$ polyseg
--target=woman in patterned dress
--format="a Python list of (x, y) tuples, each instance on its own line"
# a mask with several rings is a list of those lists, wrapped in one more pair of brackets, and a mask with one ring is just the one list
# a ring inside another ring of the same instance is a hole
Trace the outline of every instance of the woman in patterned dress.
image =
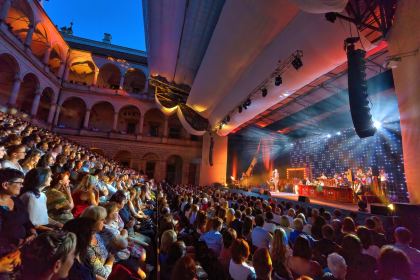
[(70, 174), (67, 172), (65, 173), (57, 173), (53, 175), (53, 179), (51, 185), (52, 187), (49, 188), (46, 193), (47, 199), (47, 208), (49, 217), (63, 224), (74, 218), (71, 210), (74, 206), (69, 184), (69, 178)]

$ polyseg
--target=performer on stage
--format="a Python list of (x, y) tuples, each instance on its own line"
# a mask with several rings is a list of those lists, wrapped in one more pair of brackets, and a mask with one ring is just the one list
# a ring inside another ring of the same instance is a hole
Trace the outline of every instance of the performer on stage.
[(354, 181), (353, 178), (353, 174), (351, 170), (352, 169), (348, 169), (346, 173), (347, 180), (350, 182)]
[(357, 179), (360, 183), (362, 181), (364, 177), (364, 173), (363, 173), (362, 169), (358, 169), (360, 170), (356, 173), (356, 181)]
[(351, 187), (351, 183), (349, 179), (348, 180), (348, 176), (349, 175), (345, 174), (343, 176), (343, 181), (345, 182), (344, 187), (352, 188)]
[(246, 175), (243, 171), (241, 178), (243, 181), (245, 179)]
[(327, 179), (327, 178), (323, 172), (320, 178), (323, 179)]
[(387, 187), (388, 175), (389, 174), (385, 173), (385, 170), (381, 170), (380, 174), (379, 175), (379, 176), (381, 183), (380, 183), (382, 195), (387, 195)]
[(280, 191), (278, 190), (279, 180), (279, 174), (277, 169), (275, 169), (274, 172), (274, 177), (273, 175), (274, 179), (275, 189), (277, 191)]
[(341, 178), (342, 179), (338, 173), (335, 173), (334, 178), (335, 182), (335, 186), (338, 186), (340, 182)]

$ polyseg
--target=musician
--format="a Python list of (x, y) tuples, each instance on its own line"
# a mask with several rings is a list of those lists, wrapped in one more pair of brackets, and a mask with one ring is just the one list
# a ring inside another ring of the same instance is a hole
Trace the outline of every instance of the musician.
[(306, 180), (303, 180), (302, 183), (304, 185), (310, 185), (311, 183), (310, 179), (307, 177), (306, 176)]
[(323, 172), (320, 178), (323, 179), (327, 179), (327, 178)]
[(385, 170), (381, 170), (380, 174), (379, 174), (381, 190), (383, 195), (386, 195), (387, 193), (387, 187), (388, 175), (389, 174), (385, 173)]
[(241, 178), (242, 180), (246, 178), (246, 175), (243, 171)]
[(351, 188), (351, 183), (348, 178), (348, 176), (349, 175), (345, 174), (343, 176), (344, 185), (341, 186)]
[(338, 173), (335, 173), (334, 177), (335, 185), (337, 186), (340, 182), (341, 178), (342, 179)]
[(362, 169), (358, 169), (360, 170), (356, 173), (356, 181), (357, 179), (360, 183), (362, 181), (364, 177), (364, 173), (363, 173)]
[(275, 190), (278, 190), (279, 180), (279, 174), (277, 169), (275, 169), (274, 172), (274, 176), (273, 176), (274, 178)]
[(366, 174), (368, 175), (366, 176), (372, 177), (372, 167), (369, 167), (369, 169)]
[(355, 181), (353, 179), (353, 174), (350, 168), (349, 168), (346, 173), (346, 177), (349, 182)]

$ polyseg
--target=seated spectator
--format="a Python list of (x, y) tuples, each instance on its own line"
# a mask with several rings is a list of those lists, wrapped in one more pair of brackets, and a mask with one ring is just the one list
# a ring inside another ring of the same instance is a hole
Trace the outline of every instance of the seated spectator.
[(290, 221), (286, 216), (281, 216), (280, 221), (280, 228), (283, 229), (288, 239), (290, 238), (290, 234), (293, 229), (289, 226), (291, 226)]
[(178, 260), (175, 265), (173, 269), (171, 280), (196, 280), (196, 266), (194, 260), (189, 256), (184, 256)]
[[(303, 229), (303, 233), (304, 231), (307, 235), (311, 235), (311, 231), (312, 225), (306, 222), (305, 215), (301, 213), (300, 212), (297, 216), (297, 218), (300, 218), (303, 222), (304, 226)], [(300, 208), (303, 209), (305, 208)]]
[(282, 228), (278, 228), (274, 231), (273, 240), (270, 249), (270, 253), (273, 263), (273, 268), (279, 277), (286, 278), (291, 277), (291, 274), (288, 272), (284, 273), (286, 270), (286, 264), (287, 258), (293, 254), (293, 252), (288, 245), (287, 238), (285, 233)]
[(370, 218), (369, 218), (365, 220), (365, 225), (370, 231), (372, 235), (373, 243), (376, 246), (380, 248), (388, 243), (387, 242), (385, 235), (381, 233), (377, 233), (374, 231), (376, 224), (374, 220)]
[(86, 160), (87, 161), (83, 161), (82, 166), (79, 170), (77, 170), (78, 173), (83, 172), (88, 172), (89, 174), (90, 170), (90, 162)]
[(223, 239), (222, 235), (220, 233), (222, 226), (223, 222), (222, 219), (218, 218), (213, 218), (213, 223), (212, 230), (200, 236), (199, 240), (201, 241), (205, 241), (207, 245), (207, 247), (215, 252), (219, 255), (220, 255), (222, 249)]
[(67, 162), (67, 158), (66, 155), (62, 154), (58, 154), (56, 158), (56, 162), (52, 167), (51, 165), (51, 170), (53, 174), (58, 173), (64, 173), (65, 171), (63, 167)]
[(198, 205), (194, 204), (193, 204), (191, 208), (191, 212), (189, 214), (189, 221), (191, 225), (193, 224), (196, 218), (197, 214), (199, 210), (199, 209)]
[(18, 170), (24, 173), (25, 173), (21, 166), (20, 167), (19, 161), (24, 159), (26, 154), (26, 150), (24, 146), (20, 145), (11, 145), (7, 147), (7, 150), (8, 160), (6, 160), (2, 161), (2, 168), (9, 168)]
[(21, 192), (20, 198), (25, 206), (29, 214), (31, 221), (37, 229), (42, 231), (49, 230), (53, 228), (61, 229), (63, 225), (57, 221), (56, 221), (48, 217), (47, 203), (47, 199), (46, 194), (42, 192), (44, 188), (49, 187), (51, 182), (51, 170), (44, 168), (36, 168), (31, 170), (26, 174)]
[(345, 235), (347, 235), (347, 234), (342, 232), (342, 223), (340, 220), (336, 219), (337, 220), (333, 220), (332, 226), (334, 231), (334, 235), (333, 240), (334, 242), (341, 246), (342, 241)]
[(230, 262), (229, 269), (230, 276), (235, 280), (241, 280), (246, 279), (251, 273), (255, 273), (254, 268), (246, 263), (246, 259), (247, 260), (250, 253), (248, 244), (243, 238), (238, 238), (233, 241), (232, 246), (231, 252), (232, 254), (232, 258)]
[(206, 233), (206, 231), (207, 215), (205, 211), (203, 210), (202, 210), (197, 213), (196, 219), (193, 226), (196, 230), (197, 233), (201, 235)]
[(242, 238), (244, 239), (251, 244), (252, 242), (253, 223), (254, 222), (252, 217), (250, 216), (245, 216), (243, 225), (242, 230)]
[(319, 253), (326, 257), (331, 254), (334, 253), (340, 253), (341, 249), (342, 248), (333, 241), (334, 232), (333, 228), (329, 225), (324, 225), (322, 228), (322, 232), (323, 238), (314, 242), (314, 250)]
[(64, 231), (50, 231), (42, 234), (31, 243), (23, 248), (21, 253), (22, 271), (22, 278), (26, 280), (55, 279), (64, 279), (68, 277), (70, 269), (73, 265), (75, 257), (76, 245), (76, 238), (75, 234)]
[(264, 229), (267, 231), (271, 234), (273, 233), (277, 226), (272, 221), (274, 217), (272, 212), (267, 212), (266, 215), (266, 220), (264, 224)]
[(70, 188), (69, 183), (69, 173), (56, 173), (53, 177), (50, 186), (45, 194), (47, 198), (47, 204), (48, 216), (62, 224), (64, 224), (69, 220), (73, 219), (73, 215), (71, 211), (74, 206)]
[(201, 203), (202, 205), (200, 210), (207, 211), (207, 209), (209, 205), (208, 206), (208, 202), (207, 198), (203, 198)]
[(328, 268), (329, 272), (330, 270), (331, 276), (328, 275), (328, 273), (324, 274), (323, 280), (345, 280), (347, 269), (346, 261), (343, 257), (336, 253), (333, 253), (329, 255), (327, 259)]
[(263, 228), (265, 223), (264, 220), (263, 216), (260, 214), (255, 217), (255, 221), (256, 227), (253, 229), (252, 234), (252, 244), (257, 247), (259, 248), (264, 247), (268, 249), (270, 245), (272, 240), (272, 236), (271, 235), (268, 231)]
[(236, 231), (233, 228), (226, 230), (223, 235), (223, 245), (221, 253), (219, 259), (222, 264), (223, 265), (227, 268), (229, 267), (230, 261), (232, 258), (231, 251), (231, 247), (232, 243), (237, 237)]
[(172, 272), (175, 265), (177, 261), (183, 257), (185, 255), (186, 249), (185, 243), (182, 241), (177, 241), (170, 246), (169, 253), (166, 263), (161, 266), (161, 279), (170, 280), (171, 278)]
[(161, 243), (159, 255), (160, 260), (160, 264), (165, 264), (168, 258), (169, 254), (169, 249), (171, 245), (177, 241), (177, 236), (175, 231), (173, 230), (166, 230), (162, 235), (160, 243)]
[(390, 226), (392, 227), (386, 229), (386, 237), (388, 241), (392, 244), (395, 244), (396, 240), (395, 239), (395, 229), (399, 227), (403, 227), (403, 222), (402, 218), (398, 216), (394, 216), (393, 219), (393, 226)]
[[(303, 232), (303, 222), (300, 218), (296, 218), (293, 222), (293, 226), (294, 230), (291, 231), (289, 240), (293, 243), (294, 243), (296, 238), (301, 235), (307, 236), (305, 235), (307, 234)], [(312, 237), (308, 236), (308, 240), (310, 241), (311, 245), (313, 244), (313, 240)]]
[(22, 166), (23, 171), (25, 174), (30, 170), (36, 167), (38, 162), (40, 159), (40, 152), (36, 150), (33, 149), (28, 152), (21, 166)]
[(322, 239), (322, 228), (325, 224), (326, 226), (326, 221), (324, 217), (320, 215), (316, 217), (312, 225), (311, 232), (313, 239), (318, 240)]
[(48, 154), (44, 154), (38, 162), (37, 167), (48, 168), (50, 169), (54, 164), (55, 162), (55, 160), (52, 155)]
[(333, 219), (341, 220), (341, 216), (342, 214), (341, 210), (337, 209), (335, 209), (333, 213), (333, 218), (331, 219), (335, 220)]
[(252, 262), (255, 272), (256, 273), (251, 273), (247, 278), (247, 280), (271, 279), (271, 272), (273, 269), (270, 256), (268, 250), (265, 248), (258, 248), (254, 253), (252, 258)]
[(288, 218), (291, 225), (293, 224), (293, 220), (295, 219), (296, 213), (295, 215), (295, 210), (293, 208), (289, 208), (286, 216)]
[(293, 277), (297, 278), (303, 276), (316, 277), (320, 277), (324, 274), (322, 269), (320, 265), (316, 262), (311, 260), (312, 254), (310, 243), (307, 237), (303, 235), (299, 235), (296, 239), (294, 243), (293, 250), (293, 256), (290, 256), (287, 261), (287, 266), (292, 271)]
[(390, 246), (386, 246), (381, 250), (381, 254), (379, 260), (378, 280), (391, 280), (395, 279), (404, 280), (408, 280), (412, 279), (411, 269), (411, 265), (409, 260), (406, 254), (402, 251), (394, 247)]
[(385, 234), (385, 230), (383, 228), (382, 221), (378, 218), (380, 217), (374, 216), (372, 216), (372, 218), (375, 222), (375, 228), (373, 229), (374, 231), (375, 232), (379, 234)]
[(377, 269), (377, 265), (376, 260), (374, 257), (362, 253), (362, 244), (359, 238), (354, 235), (350, 234), (343, 237), (342, 248), (342, 255), (346, 261), (347, 267), (347, 274), (346, 279), (369, 280), (376, 278), (375, 272)]
[(233, 220), (234, 222), (235, 216), (235, 210), (233, 208), (229, 208), (227, 211), (226, 216), (226, 223), (225, 223), (227, 228), (231, 227), (230, 226), (230, 224)]
[(412, 241), (412, 232), (407, 229), (403, 227), (399, 227), (395, 229), (395, 238), (396, 242), (394, 246), (396, 248), (402, 251), (406, 254), (408, 258), (411, 263), (412, 272), (414, 279), (420, 279), (420, 251), (416, 249), (409, 246), (409, 245)]
[(347, 217), (343, 219), (343, 226), (342, 231), (347, 234), (357, 235), (356, 234), (356, 227), (354, 222), (351, 217)]
[(78, 187), (75, 188), (72, 194), (74, 205), (72, 212), (74, 217), (78, 217), (88, 206), (93, 205), (99, 205), (99, 191), (97, 188), (97, 180), (94, 176), (88, 175), (83, 180)]
[[(311, 213), (311, 215), (308, 219), (308, 223), (312, 225), (313, 225), (313, 224), (315, 221), (316, 217), (320, 216), (319, 215), (319, 211), (317, 209), (313, 208), (310, 213)], [(308, 208), (308, 212), (309, 214), (309, 210)]]
[(235, 230), (239, 237), (243, 236), (242, 235), (242, 230), (244, 222), (242, 220), (241, 222), (242, 214), (240, 210), (236, 210), (235, 213), (235, 219), (231, 222), (229, 226), (230, 228)]
[(359, 226), (357, 230), (357, 235), (359, 238), (362, 244), (363, 250), (363, 254), (366, 254), (371, 256), (378, 260), (381, 252), (381, 249), (373, 244), (372, 236), (370, 232), (370, 230), (363, 226)]

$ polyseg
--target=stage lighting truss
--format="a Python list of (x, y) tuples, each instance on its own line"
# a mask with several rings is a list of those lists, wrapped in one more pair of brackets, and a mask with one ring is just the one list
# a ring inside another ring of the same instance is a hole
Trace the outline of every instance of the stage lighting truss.
[(218, 122), (213, 126), (212, 130), (220, 130), (222, 123), (228, 116), (230, 117), (237, 112), (242, 113), (242, 108), (246, 110), (251, 104), (252, 99), (254, 99), (257, 95), (261, 93), (263, 97), (267, 96), (268, 92), (267, 88), (270, 84), (275, 83), (276, 87), (282, 84), (282, 75), (289, 69), (293, 66), (297, 71), (303, 65), (302, 60), (303, 55), (303, 51), (298, 50), (291, 54), (284, 62), (278, 61), (278, 67), (256, 87), (252, 90), (250, 94), (245, 97), (240, 103), (225, 116)]

